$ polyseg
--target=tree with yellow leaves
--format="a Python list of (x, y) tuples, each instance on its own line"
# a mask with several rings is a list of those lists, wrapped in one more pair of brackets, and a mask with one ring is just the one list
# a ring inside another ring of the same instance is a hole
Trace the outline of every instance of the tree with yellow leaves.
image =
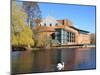
[(11, 38), (12, 42), (12, 45), (15, 46), (29, 46), (27, 47), (32, 46), (34, 45), (34, 40), (32, 38), (32, 34), (33, 36), (32, 30), (31, 30), (29, 26), (28, 28), (28, 25), (26, 23), (27, 15), (23, 10), (23, 9), (16, 4), (16, 1), (12, 1), (12, 24), (11, 29), (12, 27), (12, 34), (11, 32), (12, 40)]

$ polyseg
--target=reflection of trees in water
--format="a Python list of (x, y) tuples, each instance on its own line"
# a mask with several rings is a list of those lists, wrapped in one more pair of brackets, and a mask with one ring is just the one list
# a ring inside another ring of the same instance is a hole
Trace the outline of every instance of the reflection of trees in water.
[(19, 68), (21, 72), (32, 72), (32, 68), (33, 58), (34, 54), (30, 51), (26, 51), (22, 53), (19, 61), (20, 61), (20, 67)]
[(34, 52), (34, 57), (33, 68), (33, 72), (42, 72), (53, 71), (52, 68), (53, 58), (52, 54), (53, 56), (53, 51), (49, 50), (42, 50), (40, 51), (34, 51), (33, 54)]
[(15, 63), (12, 64), (16, 67), (11, 68), (13, 69), (13, 73), (25, 73), (32, 72), (32, 65), (33, 61), (32, 63), (33, 59), (33, 53), (32, 55), (31, 51), (23, 51), (19, 53), (21, 54), (16, 56), (18, 57), (15, 62)]
[(11, 64), (12, 64), (11, 67), (11, 73), (15, 73), (18, 72), (18, 63), (20, 56), (20, 52), (13, 52), (11, 55), (11, 61), (12, 59)]

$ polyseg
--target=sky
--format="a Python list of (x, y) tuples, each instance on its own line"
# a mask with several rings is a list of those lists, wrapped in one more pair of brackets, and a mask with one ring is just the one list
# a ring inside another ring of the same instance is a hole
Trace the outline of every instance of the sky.
[(95, 28), (96, 24), (95, 26), (96, 22), (95, 24), (96, 20), (95, 22), (96, 18), (96, 7), (94, 6), (78, 5), (66, 4), (61, 4), (47, 3), (38, 3), (39, 6), (42, 14), (42, 18), (46, 18), (47, 16), (51, 16), (58, 20), (59, 19), (68, 19), (72, 21), (74, 26), (80, 29), (88, 31), (91, 33), (95, 33)]

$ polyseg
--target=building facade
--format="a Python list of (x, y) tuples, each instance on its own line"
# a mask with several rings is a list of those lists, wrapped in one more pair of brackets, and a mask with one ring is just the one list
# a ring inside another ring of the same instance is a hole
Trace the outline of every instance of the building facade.
[(49, 36), (55, 35), (51, 38), (57, 40), (57, 42), (58, 40), (61, 45), (69, 45), (84, 44), (90, 44), (90, 33), (87, 31), (79, 29), (73, 26), (72, 22), (71, 21), (67, 19), (61, 20), (57, 20), (50, 16), (47, 17), (41, 21), (42, 22), (38, 25), (45, 27), (44, 31), (42, 32), (47, 33), (48, 37)]

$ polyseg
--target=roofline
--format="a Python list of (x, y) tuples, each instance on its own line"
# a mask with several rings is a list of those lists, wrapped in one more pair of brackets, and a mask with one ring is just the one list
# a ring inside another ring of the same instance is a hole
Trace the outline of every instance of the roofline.
[[(82, 30), (72, 26), (68, 26), (78, 31), (81, 31), (87, 33), (91, 33), (88, 31)], [(63, 28), (55, 28), (58, 29), (65, 29)]]
[(91, 33), (88, 31), (79, 29), (75, 27), (71, 26), (70, 27), (78, 31), (82, 31), (86, 33)]

